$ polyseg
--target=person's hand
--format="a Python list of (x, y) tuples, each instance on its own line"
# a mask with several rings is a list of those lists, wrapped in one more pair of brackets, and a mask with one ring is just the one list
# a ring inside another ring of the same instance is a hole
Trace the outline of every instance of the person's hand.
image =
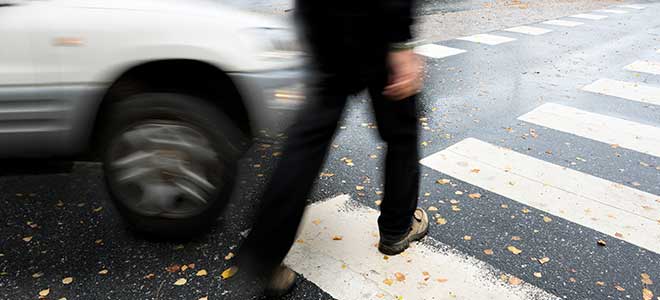
[(423, 84), (423, 60), (418, 55), (414, 53), (412, 49), (407, 50), (393, 51), (388, 54), (389, 74), (388, 85), (384, 88), (383, 95), (395, 101), (402, 100), (414, 95), (420, 92)]

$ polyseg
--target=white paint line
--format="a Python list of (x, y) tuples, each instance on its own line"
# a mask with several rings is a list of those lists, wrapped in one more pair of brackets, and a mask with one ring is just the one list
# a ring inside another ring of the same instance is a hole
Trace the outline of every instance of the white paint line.
[(602, 9), (604, 10), (597, 10), (596, 12), (608, 13), (615, 14), (625, 14), (629, 12), (624, 10), (606, 9)]
[[(513, 300), (518, 299), (560, 299), (527, 283), (517, 286), (512, 286), (499, 280), (500, 272), (483, 262), (451, 249), (428, 237), (421, 242), (415, 243), (402, 254), (385, 259), (375, 246), (378, 241), (378, 230), (377, 223), (378, 211), (352, 202), (348, 196), (344, 195), (322, 202), (313, 204), (308, 207), (298, 239), (285, 261), (286, 264), (338, 300), (372, 299), (394, 299), (398, 296), (408, 299), (422, 300), (429, 299)], [(399, 282), (395, 277), (396, 271), (405, 274), (405, 280)], [(342, 236), (341, 240), (332, 240), (335, 235)], [(429, 272), (427, 281), (421, 272)], [(445, 278), (447, 282), (438, 282), (438, 278)], [(384, 283), (385, 279), (391, 279), (391, 284)]]
[(474, 35), (465, 37), (457, 38), (459, 40), (469, 41), (472, 42), (485, 44), (490, 45), (496, 45), (513, 41), (517, 40), (516, 39), (507, 37), (488, 34), (478, 34)]
[(552, 32), (552, 30), (543, 28), (528, 26), (517, 26), (519, 27), (514, 27), (506, 29), (503, 30), (505, 31), (512, 32), (531, 35), (540, 35)]
[(623, 68), (630, 71), (632, 71), (646, 73), (657, 75), (660, 75), (660, 62), (656, 61), (644, 60), (638, 60), (627, 66)]
[(568, 17), (576, 18), (592, 20), (601, 20), (606, 18), (608, 17), (604, 15), (586, 14), (575, 14), (577, 15), (572, 15)]
[(569, 27), (575, 27), (581, 25), (585, 24), (584, 23), (572, 21), (560, 20), (551, 20), (547, 21), (541, 23), (543, 24), (552, 25), (556, 26)]
[(420, 46), (414, 48), (415, 53), (428, 57), (435, 58), (443, 58), (467, 52), (465, 50), (454, 48), (433, 44), (428, 44)]
[(448, 175), (524, 204), (626, 241), (660, 254), (660, 197), (561, 166), (556, 165), (472, 138), (468, 138), (444, 150), (421, 160), (422, 164)]
[(619, 5), (619, 7), (626, 8), (628, 8), (638, 10), (642, 10), (646, 8), (646, 7), (639, 5)]
[(619, 81), (608, 79), (600, 79), (595, 82), (584, 87), (583, 90), (606, 95), (613, 96), (635, 101), (653, 104), (660, 105), (660, 87), (657, 87), (640, 83)]
[(633, 150), (655, 156), (660, 157), (660, 128), (648, 125), (581, 110), (570, 107), (552, 103), (547, 103), (518, 118), (520, 120), (531, 123), (605, 143), (612, 145), (615, 144), (621, 147)]

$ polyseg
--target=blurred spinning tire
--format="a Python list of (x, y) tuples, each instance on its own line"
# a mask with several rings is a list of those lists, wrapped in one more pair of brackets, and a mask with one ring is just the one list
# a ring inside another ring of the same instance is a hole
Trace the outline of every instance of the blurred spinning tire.
[(207, 231), (226, 207), (235, 183), (238, 158), (242, 155), (245, 136), (218, 107), (205, 99), (177, 93), (138, 93), (111, 104), (103, 132), (102, 160), (106, 183), (112, 200), (129, 227), (150, 236), (162, 238), (188, 238)]

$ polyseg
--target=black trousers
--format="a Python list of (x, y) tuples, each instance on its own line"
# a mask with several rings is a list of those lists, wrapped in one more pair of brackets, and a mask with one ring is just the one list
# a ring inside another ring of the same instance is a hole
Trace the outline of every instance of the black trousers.
[[(320, 74), (315, 78), (308, 91), (310, 102), (290, 129), (281, 160), (275, 170), (263, 196), (261, 209), (257, 214), (256, 222), (249, 236), (242, 246), (238, 259), (239, 268), (245, 267), (264, 275), (282, 262), (294, 242), (307, 201), (310, 192), (322, 166), (348, 98), (352, 94), (364, 89), (368, 89), (374, 109), (380, 136), (387, 144), (384, 198), (380, 206), (381, 212), (378, 222), (381, 235), (400, 236), (408, 232), (417, 202), (419, 181), (417, 108), (415, 96), (399, 101), (386, 100), (382, 94), (388, 75), (384, 54), (377, 63), (358, 66), (358, 70), (344, 71), (333, 64), (321, 62), (319, 66)], [(357, 147), (361, 145), (359, 141), (349, 141), (349, 146)], [(346, 70), (353, 69), (347, 65)]]

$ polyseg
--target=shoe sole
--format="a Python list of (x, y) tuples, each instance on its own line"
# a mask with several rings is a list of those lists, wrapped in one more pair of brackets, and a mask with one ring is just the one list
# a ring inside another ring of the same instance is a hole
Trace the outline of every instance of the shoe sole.
[(409, 246), (411, 242), (418, 241), (427, 235), (429, 227), (428, 225), (424, 231), (417, 234), (413, 235), (409, 238), (405, 239), (400, 242), (393, 245), (384, 245), (381, 243), (379, 243), (378, 250), (382, 253), (386, 255), (396, 255), (401, 253), (406, 250)]

